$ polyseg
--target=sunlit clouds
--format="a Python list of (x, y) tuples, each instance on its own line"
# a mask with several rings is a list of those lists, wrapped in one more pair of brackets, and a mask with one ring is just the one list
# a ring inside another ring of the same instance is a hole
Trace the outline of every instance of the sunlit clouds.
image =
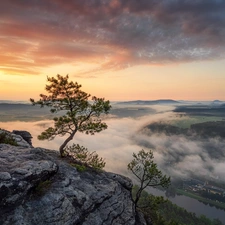
[[(20, 1), (10, 0), (0, 2), (0, 73), (9, 76), (42, 76), (42, 81), (48, 75), (46, 71), (52, 71), (51, 76), (59, 73), (55, 68), (60, 67), (64, 74), (68, 73), (73, 77), (85, 83), (82, 79), (100, 79), (104, 76), (113, 76), (119, 73), (125, 77), (122, 82), (131, 76), (130, 68), (134, 69), (138, 66), (143, 66), (145, 70), (144, 74), (151, 74), (151, 66), (166, 66), (188, 63), (207, 63), (225, 58), (225, 16), (224, 12), (225, 0), (210, 1), (212, 0), (189, 1), (163, 0), (159, 1), (151, 0), (126, 0), (122, 1), (116, 0), (77, 0), (69, 1), (57, 0), (53, 1), (47, 0), (24, 0)], [(158, 73), (147, 79), (156, 79), (162, 74)], [(217, 67), (211, 76), (217, 76)], [(146, 93), (145, 98), (149, 98), (151, 93)], [(69, 65), (70, 71), (66, 69), (65, 65)], [(187, 76), (184, 70), (182, 76)], [(36, 84), (40, 86), (40, 79)], [(111, 94), (106, 94), (112, 98)]]

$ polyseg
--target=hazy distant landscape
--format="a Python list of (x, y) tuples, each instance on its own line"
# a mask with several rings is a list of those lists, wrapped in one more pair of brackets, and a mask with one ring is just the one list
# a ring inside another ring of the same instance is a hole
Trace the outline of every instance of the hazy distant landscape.
[[(225, 198), (223, 197), (225, 192), (225, 138), (225, 106), (224, 102), (190, 102), (166, 100), (159, 100), (155, 101), (147, 101), (113, 102), (111, 112), (105, 119), (108, 125), (108, 129), (102, 133), (92, 136), (88, 136), (84, 134), (79, 134), (75, 137), (74, 142), (85, 146), (91, 151), (95, 151), (106, 160), (106, 170), (130, 176), (126, 168), (127, 164), (130, 160), (133, 152), (137, 152), (141, 149), (153, 149), (156, 162), (162, 170), (172, 178), (172, 186), (166, 195), (171, 196), (176, 193), (188, 196), (210, 205), (218, 207), (217, 211), (219, 219), (223, 219), (222, 213), (225, 208)], [(15, 129), (29, 131), (33, 137), (33, 145), (57, 150), (59, 145), (63, 139), (59, 137), (52, 141), (41, 141), (37, 140), (37, 136), (52, 123), (51, 119), (55, 115), (50, 113), (48, 108), (40, 108), (36, 106), (32, 106), (28, 103), (11, 103), (2, 102), (0, 105), (0, 128), (11, 130)], [(210, 196), (206, 194), (211, 186), (212, 191)]]

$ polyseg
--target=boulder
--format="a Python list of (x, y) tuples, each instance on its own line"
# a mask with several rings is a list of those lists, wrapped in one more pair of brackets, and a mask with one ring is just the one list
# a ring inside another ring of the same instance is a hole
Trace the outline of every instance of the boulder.
[[(0, 134), (6, 134), (7, 137), (11, 138), (15, 141), (16, 145), (24, 147), (33, 147), (31, 141), (30, 141), (26, 141), (21, 135), (14, 133), (12, 133), (6, 130), (2, 129), (0, 129)], [(22, 132), (20, 131), (19, 133), (23, 135), (23, 132), (24, 132), (25, 139), (27, 135), (27, 140), (28, 140), (28, 134), (30, 134), (28, 131), (26, 134), (26, 131), (22, 131)], [(31, 140), (31, 138), (29, 139)]]
[(13, 130), (12, 133), (18, 135), (20, 135), (31, 147), (32, 145), (32, 141), (31, 141), (33, 137), (31, 135), (28, 131), (20, 130)]

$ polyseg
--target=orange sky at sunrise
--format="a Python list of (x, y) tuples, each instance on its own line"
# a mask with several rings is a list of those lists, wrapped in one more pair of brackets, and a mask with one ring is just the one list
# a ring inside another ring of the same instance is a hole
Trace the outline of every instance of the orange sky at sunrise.
[(44, 92), (47, 76), (64, 75), (69, 74), (71, 80), (76, 81), (83, 85), (83, 90), (91, 94), (111, 100), (134, 100), (141, 99), (145, 100), (158, 99), (193, 100), (225, 100), (225, 16), (224, 11), (225, 1), (184, 1), (164, 0), (160, 1), (146, 0), (141, 1), (129, 0), (120, 1), (116, 0), (80, 0), (72, 1), (54, 0), (27, 1), (3, 0), (0, 4), (0, 100), (27, 100), (31, 97), (37, 99), (40, 93)]

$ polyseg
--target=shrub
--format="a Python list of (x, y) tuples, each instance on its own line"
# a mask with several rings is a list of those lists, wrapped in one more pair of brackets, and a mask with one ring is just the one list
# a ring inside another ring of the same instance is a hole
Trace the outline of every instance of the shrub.
[(16, 146), (18, 146), (17, 142), (13, 139), (14, 138), (2, 130), (0, 128), (0, 145), (1, 143), (13, 145)]
[(97, 153), (95, 152), (90, 152), (83, 146), (78, 145), (80, 144), (73, 144), (72, 146), (66, 147), (65, 152), (67, 155), (67, 156), (71, 157), (74, 161), (78, 163), (78, 165), (81, 164), (85, 166), (90, 167), (95, 169), (100, 170), (104, 168), (106, 163), (105, 162), (103, 158), (99, 157)]

